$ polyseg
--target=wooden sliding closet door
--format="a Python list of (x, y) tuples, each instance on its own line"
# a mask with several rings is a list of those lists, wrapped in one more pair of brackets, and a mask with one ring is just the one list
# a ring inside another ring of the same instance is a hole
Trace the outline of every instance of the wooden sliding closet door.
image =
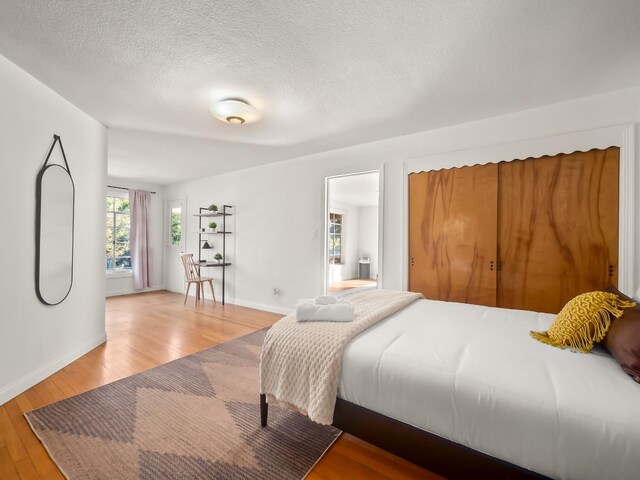
[(431, 299), (496, 306), (496, 271), (495, 267), (497, 232), (497, 197), (498, 165), (487, 165), (417, 173), (409, 175), (409, 290), (422, 293)]
[(619, 148), (612, 147), (606, 150), (598, 150), (501, 163), (499, 167), (499, 194), (498, 237), (500, 269), (498, 276), (498, 306), (552, 313), (557, 313), (567, 301), (578, 294), (603, 288), (609, 283), (617, 284), (618, 242), (618, 168)]

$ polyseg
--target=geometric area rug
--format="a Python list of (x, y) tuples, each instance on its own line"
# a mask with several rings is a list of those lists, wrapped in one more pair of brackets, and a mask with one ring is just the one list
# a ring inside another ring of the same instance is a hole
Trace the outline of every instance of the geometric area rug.
[(69, 479), (303, 479), (341, 433), (338, 429), (317, 424), (295, 411), (270, 406), (268, 427), (260, 427), (259, 388), (259, 362), (261, 348), (267, 330), (264, 329), (24, 414), (30, 425), (64, 475)]

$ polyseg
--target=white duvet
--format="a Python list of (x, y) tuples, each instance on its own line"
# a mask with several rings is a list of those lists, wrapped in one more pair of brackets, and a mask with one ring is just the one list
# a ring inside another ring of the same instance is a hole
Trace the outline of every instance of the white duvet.
[(351, 340), (343, 355), (339, 397), (346, 400), (493, 456), (553, 478), (568, 479), (640, 479), (640, 386), (624, 373), (612, 357), (603, 352), (580, 354), (554, 348), (535, 341), (529, 335), (529, 330), (544, 331), (551, 324), (554, 315), (427, 300), (419, 300)]

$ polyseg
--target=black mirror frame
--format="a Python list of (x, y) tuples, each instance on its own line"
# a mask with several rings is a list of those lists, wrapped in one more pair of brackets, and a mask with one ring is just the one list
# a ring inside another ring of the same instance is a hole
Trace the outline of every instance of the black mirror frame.
[[(46, 305), (53, 306), (61, 304), (68, 296), (71, 291), (73, 285), (75, 234), (75, 185), (69, 167), (63, 147), (61, 139), (59, 135), (53, 134), (54, 139), (43, 165), (38, 173), (36, 181), (36, 207), (35, 244), (36, 248), (35, 257), (35, 284), (36, 294), (39, 300)], [(40, 289), (40, 274), (41, 226), (42, 204), (42, 180), (45, 173), (50, 168), (61, 168), (68, 174), (72, 187), (72, 207), (71, 256), (71, 279), (68, 291), (60, 301), (55, 303), (51, 303), (44, 299)], [(46, 165), (57, 143), (60, 148), (64, 162), (64, 166), (57, 164)]]

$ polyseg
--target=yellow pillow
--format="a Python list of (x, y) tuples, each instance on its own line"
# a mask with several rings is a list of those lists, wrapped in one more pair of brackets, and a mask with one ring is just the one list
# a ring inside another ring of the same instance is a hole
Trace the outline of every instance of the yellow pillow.
[(547, 332), (530, 332), (531, 336), (540, 342), (560, 348), (569, 348), (575, 352), (589, 352), (593, 347), (594, 342), (599, 342), (604, 338), (611, 324), (611, 316), (618, 318), (623, 314), (623, 309), (637, 306), (635, 302), (630, 302), (620, 299), (617, 295), (599, 291), (580, 294), (566, 304), (556, 318)]

